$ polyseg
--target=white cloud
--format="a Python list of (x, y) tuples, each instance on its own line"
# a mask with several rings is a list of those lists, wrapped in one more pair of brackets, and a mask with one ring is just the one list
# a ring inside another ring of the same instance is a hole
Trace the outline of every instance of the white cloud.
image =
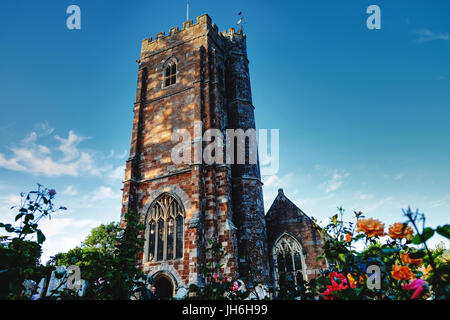
[(36, 146), (38, 147), (38, 151), (42, 154), (50, 154), (50, 149), (48, 147), (41, 145)]
[(128, 155), (127, 150), (125, 150), (120, 154), (116, 154), (115, 150), (111, 149), (110, 152), (106, 158), (108, 159), (113, 158), (119, 159), (123, 159)]
[(125, 165), (121, 165), (110, 171), (108, 175), (110, 179), (115, 180), (120, 180), (120, 181), (124, 178), (125, 172)]
[(293, 173), (288, 173), (280, 177), (279, 175), (263, 176), (262, 180), (263, 184), (263, 194), (265, 210), (267, 212), (278, 193), (278, 188), (283, 188), (285, 192), (289, 193), (291, 195), (297, 192), (297, 183), (293, 180), (294, 176)]
[(26, 169), (25, 167), (18, 163), (19, 159), (15, 158), (7, 159), (5, 157), (1, 152), (0, 154), (0, 167), (7, 168), (5, 169), (16, 171), (25, 171)]
[(360, 200), (369, 200), (374, 198), (374, 195), (372, 194), (365, 194), (361, 192), (357, 192), (356, 195)]
[(53, 133), (54, 129), (49, 126), (48, 122), (44, 122), (42, 123), (38, 123), (36, 126), (37, 131), (38, 131), (40, 136), (47, 136)]
[(21, 204), (21, 199), (20, 195), (16, 194), (8, 194), (10, 195), (2, 196), (0, 198), (0, 222), (5, 223), (14, 223), (14, 219), (17, 213), (18, 213), (18, 209), (16, 208), (11, 209), (12, 206), (19, 207)]
[(388, 197), (386, 197), (379, 200), (374, 203), (368, 205), (360, 209), (365, 213), (371, 213), (384, 206), (388, 204), (392, 203), (393, 198), (390, 196)]
[(443, 197), (437, 200), (431, 202), (430, 207), (431, 208), (441, 207), (450, 203), (450, 194), (448, 194)]
[[(38, 136), (35, 132), (32, 132), (16, 146), (10, 149), (13, 154), (8, 160), (5, 155), (0, 153), (0, 167), (15, 171), (21, 171), (33, 174), (51, 176), (78, 176), (84, 173), (96, 176), (101, 176), (103, 172), (110, 170), (110, 167), (102, 168), (96, 165), (92, 154), (85, 151), (81, 151), (78, 147), (79, 143), (87, 138), (76, 135), (71, 129), (67, 138), (55, 137), (61, 144), (55, 148), (63, 153), (63, 159), (58, 159), (52, 156), (51, 149), (46, 146), (36, 144)], [(51, 133), (51, 130), (46, 131)]]
[(276, 186), (280, 183), (280, 180), (278, 176), (276, 175), (273, 175), (269, 176), (264, 176), (263, 178), (263, 182), (265, 187)]
[(119, 159), (123, 159), (127, 156), (128, 152), (129, 151), (125, 150), (119, 155), (118, 156)]
[(89, 219), (80, 219), (53, 217), (51, 220), (47, 219), (41, 220), (39, 226), (46, 237), (46, 240), (43, 245), (43, 254), (41, 258), (42, 263), (44, 263), (53, 255), (60, 252), (65, 252), (80, 244), (89, 234), (92, 228), (97, 227), (101, 222)]
[(90, 202), (96, 202), (101, 200), (116, 199), (120, 199), (122, 195), (123, 194), (119, 191), (113, 191), (113, 189), (109, 187), (102, 186), (97, 189), (90, 195), (89, 196)]
[(337, 190), (341, 187), (343, 183), (345, 178), (347, 178), (350, 174), (344, 170), (341, 171), (335, 170), (331, 178), (328, 180), (320, 184), (319, 187), (320, 189), (324, 189), (326, 193), (329, 193)]
[(63, 161), (69, 161), (74, 159), (78, 157), (80, 153), (77, 147), (79, 143), (86, 139), (86, 137), (82, 137), (77, 135), (71, 130), (70, 129), (69, 134), (67, 139), (62, 138), (58, 136), (55, 136), (55, 140), (56, 139), (61, 142), (60, 146), (57, 148), (62, 152), (63, 152), (65, 159), (64, 157)]
[(72, 185), (68, 185), (70, 186), (67, 186), (65, 190), (62, 193), (62, 194), (70, 196), (74, 196), (78, 194), (78, 190)]
[(31, 132), (27, 137), (22, 140), (22, 143), (26, 144), (35, 143), (36, 139), (37, 141), (37, 136), (36, 132)]
[(450, 43), (450, 33), (437, 33), (432, 31), (428, 29), (421, 29), (413, 32), (414, 34), (418, 36), (418, 37), (419, 38), (415, 39), (415, 42), (421, 43), (433, 41), (438, 40)]
[(260, 160), (260, 166), (263, 167), (267, 166), (272, 163), (272, 156), (268, 154), (264, 153), (260, 156), (259, 162)]

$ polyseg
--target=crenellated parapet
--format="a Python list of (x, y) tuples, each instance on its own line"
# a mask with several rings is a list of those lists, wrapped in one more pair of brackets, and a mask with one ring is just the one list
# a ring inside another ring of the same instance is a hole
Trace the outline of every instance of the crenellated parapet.
[(245, 42), (246, 35), (240, 29), (230, 28), (227, 30), (220, 32), (218, 26), (212, 22), (210, 17), (206, 14), (196, 17), (196, 23), (193, 23), (193, 20), (189, 20), (184, 22), (181, 29), (178, 27), (172, 27), (167, 34), (164, 32), (157, 33), (154, 38), (152, 37), (143, 40), (141, 50), (141, 59), (156, 52), (158, 52), (169, 47), (178, 45), (196, 38), (196, 37), (208, 35), (220, 42), (225, 42), (229, 44), (233, 44)]

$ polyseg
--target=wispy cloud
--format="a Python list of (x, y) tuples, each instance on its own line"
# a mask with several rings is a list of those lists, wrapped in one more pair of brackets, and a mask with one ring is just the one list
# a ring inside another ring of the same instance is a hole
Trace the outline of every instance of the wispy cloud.
[(10, 195), (1, 196), (0, 199), (0, 222), (7, 223), (13, 222), (12, 218), (13, 219), (15, 215), (13, 215), (15, 211), (12, 211), (11, 208), (13, 206), (19, 206), (21, 202), (21, 198), (20, 195), (14, 194), (8, 194)]
[(107, 158), (108, 159), (114, 158), (119, 159), (124, 159), (127, 155), (128, 154), (127, 150), (123, 150), (123, 152), (119, 154), (116, 154), (115, 150), (112, 149), (108, 155)]
[(370, 200), (374, 198), (374, 195), (372, 194), (368, 194), (360, 192), (356, 192), (356, 197), (360, 200)]
[(335, 170), (330, 179), (320, 184), (319, 187), (320, 189), (324, 189), (326, 193), (329, 193), (337, 190), (341, 187), (344, 182), (345, 178), (347, 178), (350, 174), (344, 170), (338, 171), (340, 170)]
[(111, 170), (108, 175), (108, 176), (110, 179), (115, 181), (120, 180), (120, 181), (124, 178), (125, 172), (125, 165), (123, 165), (116, 167), (117, 168)]
[(70, 186), (67, 186), (65, 190), (62, 193), (63, 195), (72, 196), (78, 195), (78, 190), (72, 185), (68, 185)]
[[(8, 158), (2, 153), (0, 153), (0, 167), (10, 170), (26, 172), (37, 175), (42, 175), (51, 177), (58, 176), (77, 176), (84, 174), (99, 176), (112, 170), (112, 166), (99, 167), (95, 162), (93, 152), (86, 151), (79, 149), (79, 144), (88, 138), (77, 135), (74, 131), (70, 130), (66, 139), (59, 136), (53, 137), (60, 143), (56, 146), (49, 146), (38, 144), (39, 135), (34, 131), (29, 134), (15, 146), (11, 148), (12, 155)], [(46, 134), (53, 132), (47, 125), (41, 125)], [(55, 156), (55, 152), (62, 154), (62, 157)]]
[(450, 44), (450, 33), (439, 33), (432, 31), (429, 29), (419, 29), (412, 32), (418, 37), (414, 40), (414, 41), (418, 43), (422, 43), (434, 41), (442, 41), (446, 42)]
[(69, 132), (68, 138), (66, 139), (56, 136), (54, 138), (61, 142), (58, 148), (64, 155), (64, 157), (63, 161), (69, 161), (78, 158), (80, 154), (80, 152), (78, 148), (79, 143), (88, 138), (76, 135), (71, 129)]
[(119, 190), (115, 191), (110, 187), (101, 186), (93, 192), (90, 196), (90, 198), (91, 202), (95, 202), (100, 200), (115, 199), (120, 199), (122, 194)]
[(81, 196), (80, 197), (77, 202), (77, 207), (82, 209), (91, 208), (97, 206), (101, 203), (110, 205), (112, 204), (117, 206), (116, 212), (120, 212), (120, 209), (122, 193), (119, 188), (116, 190), (110, 187), (105, 186), (101, 186)]
[(450, 203), (450, 194), (448, 194), (439, 199), (431, 202), (430, 207), (431, 208), (441, 207), (447, 205), (447, 207)]
[(0, 155), (0, 167), (2, 167), (9, 170), (18, 171), (25, 171), (26, 169), (26, 167), (25, 167), (20, 164), (19, 163), (20, 159), (16, 158), (14, 158), (6, 159), (4, 155), (1, 152)]
[(54, 132), (54, 128), (50, 127), (51, 126), (47, 123), (49, 122), (41, 122), (43, 123), (38, 123), (36, 126), (36, 130), (40, 136), (46, 136), (50, 135)]
[(375, 202), (361, 208), (364, 213), (372, 213), (376, 211), (378, 209), (388, 204), (392, 203), (393, 198), (390, 196), (383, 198), (378, 200)]

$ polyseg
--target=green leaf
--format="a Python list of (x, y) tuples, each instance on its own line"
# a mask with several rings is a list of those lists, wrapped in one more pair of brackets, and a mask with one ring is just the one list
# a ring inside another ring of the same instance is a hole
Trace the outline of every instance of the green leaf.
[(410, 258), (415, 259), (419, 259), (423, 258), (426, 254), (424, 251), (419, 251), (417, 252), (409, 253)]
[[(434, 231), (433, 229), (428, 227), (429, 228), (425, 228), (422, 234), (422, 238), (417, 234), (412, 238), (411, 242), (414, 244), (418, 245), (424, 242), (425, 242), (429, 239), (434, 235)], [(422, 241), (423, 238), (423, 242)]]
[(16, 221), (20, 219), (24, 214), (25, 213), (18, 213), (20, 214), (16, 215), (15, 220)]
[(37, 232), (37, 240), (39, 244), (42, 244), (45, 240), (46, 239), (44, 235), (40, 229), (39, 229), (35, 232)]
[(424, 242), (431, 238), (434, 234), (434, 230), (433, 229), (428, 227), (429, 228), (425, 228), (422, 234), (422, 237)]
[(447, 238), (448, 239), (450, 239), (450, 225), (448, 224), (447, 224), (443, 226), (439, 226), (436, 228), (436, 232), (441, 235)]
[(345, 255), (343, 253), (339, 253), (338, 256), (341, 261), (345, 263), (346, 259)]
[(411, 239), (411, 243), (414, 244), (418, 245), (422, 243), (422, 242), (418, 234), (417, 234)]
[(338, 216), (337, 214), (333, 216), (332, 217), (331, 219), (333, 223), (335, 226), (337, 224), (337, 220)]

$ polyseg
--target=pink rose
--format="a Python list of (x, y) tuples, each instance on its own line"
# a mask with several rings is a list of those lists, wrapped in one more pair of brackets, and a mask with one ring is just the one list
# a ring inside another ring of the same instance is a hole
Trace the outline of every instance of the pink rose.
[(414, 299), (419, 298), (423, 290), (425, 282), (423, 279), (415, 279), (415, 280), (409, 283), (402, 286), (403, 289), (406, 290), (414, 290), (414, 292), (410, 298), (410, 299)]

